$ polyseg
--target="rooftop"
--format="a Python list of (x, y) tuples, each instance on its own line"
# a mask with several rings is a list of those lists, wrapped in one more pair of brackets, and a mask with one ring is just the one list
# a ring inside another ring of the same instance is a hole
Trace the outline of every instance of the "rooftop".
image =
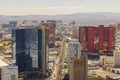
[(7, 66), (8, 64), (1, 59), (0, 60), (0, 67)]

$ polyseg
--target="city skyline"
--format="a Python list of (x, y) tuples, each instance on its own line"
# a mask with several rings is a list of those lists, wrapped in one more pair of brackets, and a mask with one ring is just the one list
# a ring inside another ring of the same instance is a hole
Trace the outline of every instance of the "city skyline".
[(1, 11), (0, 15), (50, 15), (67, 14), (77, 13), (86, 12), (115, 12), (120, 13), (120, 4), (119, 6), (120, 0), (92, 0), (93, 1), (89, 0), (58, 0), (60, 1), (56, 0), (50, 0), (52, 1), (44, 0), (45, 1), (41, 0), (11, 0), (13, 1), (3, 0), (5, 1), (1, 1), (0, 6), (0, 13)]

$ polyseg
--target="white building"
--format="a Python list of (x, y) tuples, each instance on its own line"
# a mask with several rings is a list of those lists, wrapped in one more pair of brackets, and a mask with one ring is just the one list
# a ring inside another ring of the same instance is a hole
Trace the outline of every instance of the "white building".
[(114, 54), (114, 67), (120, 67), (120, 50), (116, 51), (115, 49)]
[[(114, 56), (114, 67), (120, 67), (120, 30), (118, 28), (118, 33), (117, 31), (116, 36), (115, 47)], [(118, 25), (118, 27), (119, 27), (119, 26)]]
[(0, 80), (18, 80), (18, 67), (14, 65), (7, 65), (9, 66), (0, 67)]
[(68, 45), (68, 58), (73, 57), (79, 57), (81, 53), (80, 48), (80, 43), (78, 42), (69, 42)]

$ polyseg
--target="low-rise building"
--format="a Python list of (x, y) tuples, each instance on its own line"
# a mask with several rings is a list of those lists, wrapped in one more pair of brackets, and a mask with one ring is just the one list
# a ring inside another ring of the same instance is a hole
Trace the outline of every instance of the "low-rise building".
[(6, 66), (0, 67), (0, 80), (18, 80), (18, 67), (14, 65), (10, 65)]
[(104, 66), (108, 67), (112, 67), (113, 66), (114, 58), (113, 56), (107, 56), (107, 54), (104, 58)]

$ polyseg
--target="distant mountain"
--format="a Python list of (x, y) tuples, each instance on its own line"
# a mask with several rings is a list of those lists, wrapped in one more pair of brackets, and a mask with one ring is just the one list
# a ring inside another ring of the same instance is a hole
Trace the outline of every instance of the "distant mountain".
[(73, 14), (59, 15), (31, 15), (17, 16), (8, 16), (0, 15), (0, 23), (12, 20), (16, 20), (20, 21), (25, 20), (56, 20), (71, 21), (76, 21), (80, 23), (82, 25), (96, 25), (103, 24), (108, 25), (110, 23), (120, 23), (120, 13), (106, 12), (97, 12), (95, 13), (77, 13)]

